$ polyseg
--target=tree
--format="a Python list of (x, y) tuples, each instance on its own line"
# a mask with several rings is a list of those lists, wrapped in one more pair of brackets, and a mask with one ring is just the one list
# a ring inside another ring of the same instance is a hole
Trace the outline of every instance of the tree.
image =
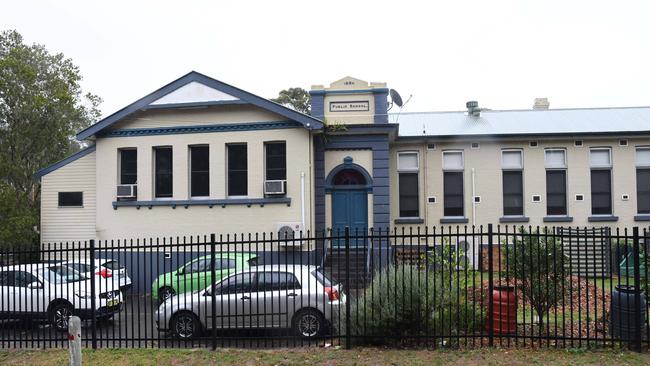
[[(100, 117), (98, 106), (102, 99), (94, 95), (83, 93), (80, 83), (82, 78), (78, 67), (60, 53), (50, 54), (42, 44), (26, 45), (18, 31), (5, 31), (0, 34), (0, 197), (0, 247), (25, 243), (24, 233), (31, 230), (38, 221), (38, 211), (40, 203), (38, 183), (32, 176), (36, 171), (57, 161), (78, 150), (81, 146), (74, 138), (75, 132), (86, 127)], [(28, 238), (32, 245), (34, 238)]]
[(282, 90), (278, 97), (271, 100), (279, 104), (286, 106), (295, 110), (302, 113), (310, 115), (311, 107), (311, 102), (309, 94), (306, 90), (299, 87)]
[(544, 316), (563, 299), (564, 290), (568, 280), (565, 270), (565, 257), (561, 243), (553, 234), (545, 231), (541, 233), (537, 230), (531, 233), (521, 228), (521, 239), (515, 239), (513, 246), (506, 246), (507, 270), (508, 275), (518, 281), (523, 296), (530, 304), (532, 308), (537, 314), (540, 336), (544, 328)]

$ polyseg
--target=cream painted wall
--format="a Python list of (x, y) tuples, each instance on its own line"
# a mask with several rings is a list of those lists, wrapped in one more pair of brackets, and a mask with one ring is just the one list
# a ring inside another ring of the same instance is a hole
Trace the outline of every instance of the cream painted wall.
[[(329, 150), (325, 152), (325, 177), (327, 177), (332, 170), (339, 165), (343, 164), (344, 158), (348, 156), (352, 157), (354, 163), (361, 166), (372, 176), (373, 169), (372, 150)], [(326, 193), (325, 202), (325, 228), (332, 228), (332, 203), (331, 194)], [(368, 195), (368, 226), (373, 228), (373, 196), (370, 192)]]
[[(442, 152), (446, 150), (456, 150), (460, 149), (464, 151), (464, 179), (465, 215), (469, 220), (468, 225), (472, 225), (474, 218), (476, 225), (497, 224), (503, 215), (501, 153), (504, 148), (522, 148), (524, 156), (524, 213), (531, 221), (524, 225), (557, 226), (580, 226), (597, 227), (601, 226), (620, 227), (647, 226), (642, 222), (634, 222), (636, 211), (636, 186), (635, 147), (650, 145), (650, 138), (629, 139), (628, 147), (619, 146), (619, 139), (584, 139), (583, 147), (574, 147), (574, 139), (539, 140), (537, 148), (531, 148), (528, 141), (480, 141), (480, 149), (471, 149), (471, 141), (428, 141), (436, 144), (436, 150), (427, 149), (426, 143), (396, 143), (391, 146), (390, 171), (391, 207), (391, 222), (399, 217), (399, 201), (397, 173), (397, 153), (401, 151), (418, 151), (420, 162), (419, 188), (421, 217), (427, 226), (442, 226), (439, 219), (443, 217), (444, 203), (442, 165)], [(591, 147), (611, 147), (613, 160), (612, 179), (613, 215), (620, 217), (617, 222), (589, 222), (587, 218), (591, 217), (589, 152)], [(573, 221), (568, 223), (546, 223), (542, 221), (546, 213), (546, 190), (544, 160), (544, 149), (553, 147), (567, 148), (567, 203), (568, 215), (573, 217)], [(476, 205), (476, 216), (472, 217), (472, 167), (475, 171), (476, 195), (481, 196), (481, 202)], [(532, 195), (541, 195), (542, 201), (538, 203), (532, 202)], [(427, 203), (427, 196), (436, 196), (437, 200), (434, 204)], [(575, 194), (584, 194), (584, 201), (575, 201)], [(624, 202), (620, 196), (629, 193), (629, 200)], [(396, 225), (401, 228), (410, 225)], [(510, 223), (501, 225), (514, 225)]]
[[(41, 243), (57, 243), (71, 241), (85, 241), (95, 238), (96, 193), (95, 184), (95, 159), (96, 153), (93, 152), (42, 177), (41, 184)], [(58, 192), (83, 191), (83, 207), (58, 207)]]
[(138, 113), (133, 117), (115, 124), (111, 129), (153, 128), (164, 127), (173, 127), (195, 125), (223, 124), (230, 123), (282, 121), (288, 120), (286, 118), (260, 108), (248, 105), (221, 105), (204, 108), (188, 109), (152, 110)]
[[(101, 239), (196, 235), (261, 232), (274, 232), (279, 222), (301, 222), (300, 173), (305, 172), (305, 190), (306, 230), (312, 227), (311, 147), (309, 131), (301, 128), (272, 130), (150, 136), (103, 138), (97, 141), (97, 166), (101, 167), (96, 173), (97, 189), (97, 237)], [(188, 177), (188, 150), (190, 145), (205, 144), (210, 146), (210, 199), (226, 199), (226, 143), (246, 143), (248, 147), (248, 198), (263, 198), (264, 156), (264, 143), (268, 141), (287, 141), (287, 196), (292, 199), (291, 207), (281, 204), (254, 205), (250, 207), (243, 205), (209, 208), (205, 206), (173, 207), (163, 206), (150, 208), (122, 207), (113, 210), (118, 173), (118, 148), (138, 148), (138, 201), (153, 200), (153, 146), (173, 146), (173, 200), (184, 200), (189, 198)]]

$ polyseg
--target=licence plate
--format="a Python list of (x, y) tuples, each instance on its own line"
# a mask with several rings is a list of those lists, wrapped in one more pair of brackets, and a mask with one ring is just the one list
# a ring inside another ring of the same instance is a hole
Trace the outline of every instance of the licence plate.
[(120, 300), (118, 299), (111, 299), (107, 301), (107, 307), (109, 307), (109, 308), (118, 306), (120, 304)]

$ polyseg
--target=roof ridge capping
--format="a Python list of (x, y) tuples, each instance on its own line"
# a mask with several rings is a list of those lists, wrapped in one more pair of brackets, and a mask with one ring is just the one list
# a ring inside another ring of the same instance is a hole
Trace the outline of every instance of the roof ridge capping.
[[(539, 109), (496, 109), (482, 108), (481, 113), (510, 112), (542, 112), (565, 111), (578, 110), (576, 111), (597, 110), (629, 109), (649, 109), (650, 105), (646, 106), (634, 106), (612, 107), (581, 107), (561, 108)], [(467, 109), (463, 110), (437, 111), (422, 111), (400, 112), (387, 113), (390, 115), (423, 114), (436, 114), (467, 113)]]
[[(81, 131), (77, 133), (76, 138), (79, 140), (85, 140), (99, 133), (105, 129), (129, 116), (159, 99), (192, 82), (197, 82), (225, 93), (256, 106), (270, 111), (292, 120), (299, 122), (306, 128), (310, 130), (317, 130), (323, 128), (323, 122), (316, 118), (294, 110), (269, 100), (220, 81), (195, 71), (191, 71), (183, 76), (169, 83), (123, 108)], [(211, 104), (206, 101), (206, 105)]]

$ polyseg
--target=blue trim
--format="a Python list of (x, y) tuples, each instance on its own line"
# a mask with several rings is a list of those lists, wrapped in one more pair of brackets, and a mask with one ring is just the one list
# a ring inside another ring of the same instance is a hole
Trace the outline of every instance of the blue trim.
[(640, 215), (635, 215), (634, 218), (635, 221), (650, 221), (650, 214), (638, 214)]
[(388, 115), (388, 88), (385, 93), (375, 93), (374, 96), (375, 103), (374, 104), (375, 108), (374, 113), (374, 124), (388, 124), (389, 120)]
[(444, 217), (440, 219), (440, 223), (442, 224), (457, 223), (468, 223), (468, 218), (464, 217)]
[(379, 94), (384, 93), (388, 94), (388, 88), (376, 88), (372, 89), (368, 89), (348, 90), (312, 90), (308, 93), (313, 96), (314, 95), (341, 94), (347, 94), (368, 93)]
[(546, 216), (543, 218), (543, 222), (571, 222), (573, 221), (573, 217), (569, 216)]
[(530, 221), (529, 217), (523, 216), (504, 216), (499, 219), (500, 224), (501, 223), (526, 223)]
[(311, 115), (315, 117), (316, 118), (323, 119), (324, 117), (324, 95), (310, 95), (311, 103)]
[(95, 124), (79, 132), (76, 136), (77, 140), (84, 140), (98, 133), (147, 106), (156, 100), (192, 82), (198, 82), (233, 96), (256, 106), (270, 111), (292, 120), (299, 122), (309, 130), (322, 129), (323, 125), (322, 121), (315, 118), (291, 109), (235, 87), (204, 75), (194, 71), (187, 74), (140, 99), (107, 117)]
[(299, 122), (291, 121), (279, 121), (275, 122), (260, 122), (238, 123), (233, 123), (209, 125), (200, 125), (176, 127), (147, 128), (127, 129), (109, 131), (104, 135), (99, 135), (103, 137), (117, 137), (142, 136), (180, 134), (219, 132), (245, 131), (295, 128), (303, 126)]
[(216, 206), (225, 207), (229, 205), (246, 205), (250, 207), (253, 205), (259, 205), (262, 207), (267, 204), (285, 204), (290, 207), (291, 203), (291, 198), (287, 197), (280, 197), (276, 198), (256, 198), (252, 199), (248, 198), (216, 199), (194, 200), (164, 200), (142, 201), (116, 201), (112, 202), (113, 208), (116, 209), (119, 207), (135, 207), (139, 209), (141, 207), (147, 207), (151, 209), (154, 206), (169, 206), (174, 209), (178, 206), (183, 206), (184, 208), (188, 208), (188, 206), (209, 206), (209, 208)]
[(588, 217), (588, 221), (591, 222), (615, 222), (619, 220), (618, 216), (611, 215), (607, 215), (601, 216), (595, 215), (597, 216), (592, 216)]
[[(325, 180), (325, 192), (327, 193), (337, 189), (364, 189), (368, 191), (368, 192), (372, 192), (373, 188), (373, 180), (369, 173), (361, 166), (355, 163), (353, 163), (353, 159), (348, 156), (344, 158), (344, 163), (339, 165), (332, 169)], [(334, 185), (332, 181), (336, 175), (340, 172), (346, 169), (351, 169), (357, 171), (363, 175), (366, 180), (366, 185), (354, 186), (340, 186)]]
[(64, 159), (57, 162), (34, 173), (34, 177), (39, 180), (45, 175), (62, 167), (83, 157), (95, 151), (97, 146), (92, 145)]
[(398, 218), (394, 220), (395, 225), (396, 224), (422, 224), (424, 223), (424, 219), (418, 218)]
[(250, 104), (249, 102), (240, 100), (227, 100), (223, 101), (215, 101), (199, 102), (177, 103), (158, 104), (154, 105), (148, 105), (142, 108), (142, 110), (169, 109), (182, 108), (207, 107), (209, 106), (230, 105), (245, 105)]

